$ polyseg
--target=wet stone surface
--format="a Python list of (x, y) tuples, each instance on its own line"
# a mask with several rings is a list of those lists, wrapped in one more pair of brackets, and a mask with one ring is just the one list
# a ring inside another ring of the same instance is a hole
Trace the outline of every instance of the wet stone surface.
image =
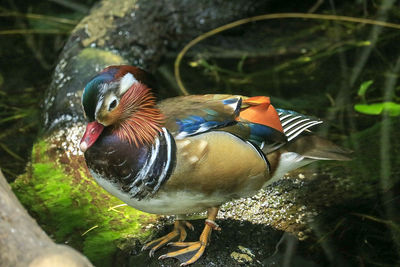
[[(211, 237), (211, 241), (202, 258), (192, 266), (239, 266), (243, 264), (254, 266), (262, 266), (264, 260), (274, 253), (275, 249), (275, 245), (279, 242), (283, 232), (275, 230), (269, 226), (242, 221), (243, 222), (229, 219), (227, 220), (218, 220), (218, 222), (223, 231), (213, 231)], [(165, 247), (156, 252), (154, 257), (150, 258), (147, 251), (140, 252), (141, 245), (137, 244), (129, 253), (129, 248), (124, 253), (132, 254), (128, 258), (128, 262), (136, 266), (179, 266), (179, 261), (175, 259), (158, 260), (159, 256), (174, 250), (172, 247)], [(204, 225), (204, 220), (196, 220), (191, 222), (196, 229), (193, 231), (188, 231), (187, 241), (196, 241), (200, 235)], [(161, 236), (167, 234), (172, 228), (172, 226), (164, 226), (161, 230), (157, 232), (157, 236)]]

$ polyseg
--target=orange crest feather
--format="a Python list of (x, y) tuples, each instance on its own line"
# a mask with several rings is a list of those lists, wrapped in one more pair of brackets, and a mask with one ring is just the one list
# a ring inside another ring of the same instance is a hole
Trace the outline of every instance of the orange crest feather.
[(137, 147), (145, 143), (149, 144), (153, 142), (155, 138), (161, 130), (161, 128), (164, 118), (160, 111), (156, 106), (155, 98), (148, 87), (141, 83), (135, 83), (122, 97), (119, 105), (121, 106), (122, 110), (119, 121), (114, 128), (114, 132), (119, 138), (128, 141), (130, 144), (134, 143)]

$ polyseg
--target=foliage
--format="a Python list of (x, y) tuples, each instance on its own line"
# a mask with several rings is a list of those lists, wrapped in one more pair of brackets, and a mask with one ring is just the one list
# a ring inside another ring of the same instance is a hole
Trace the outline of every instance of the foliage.
[(386, 101), (388, 102), (375, 103), (371, 104), (357, 104), (354, 106), (355, 110), (361, 113), (369, 115), (379, 115), (385, 113), (389, 114), (389, 116), (399, 116), (400, 114), (400, 104), (394, 102), (390, 102)]
[[(44, 92), (50, 81), (52, 69), (68, 35), (78, 22), (89, 10), (89, 6), (97, 0), (84, 0), (79, 4), (68, 1), (33, 1), (15, 1), (6, 1), (0, 5), (0, 16), (2, 20), (0, 28), (0, 55), (2, 59), (0, 63), (0, 126), (2, 130), (0, 134), (0, 165), (8, 180), (12, 181), (23, 172), (31, 151), (32, 146), (41, 125), (40, 111)], [(60, 3), (65, 8), (60, 8)]]
[(364, 114), (371, 115), (379, 115), (385, 113), (386, 113), (390, 116), (400, 116), (400, 103), (390, 102), (392, 101), (386, 101), (378, 103), (367, 104), (366, 95), (368, 89), (372, 85), (373, 81), (369, 80), (362, 83), (358, 91), (358, 96), (361, 98), (362, 102), (354, 105), (354, 109), (359, 112)]

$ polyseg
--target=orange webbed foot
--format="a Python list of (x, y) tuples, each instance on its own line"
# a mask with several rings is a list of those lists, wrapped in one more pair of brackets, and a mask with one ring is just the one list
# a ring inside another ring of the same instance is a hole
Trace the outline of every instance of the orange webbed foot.
[(170, 243), (168, 245), (182, 248), (177, 250), (160, 256), (159, 259), (171, 258), (175, 258), (181, 261), (185, 261), (179, 266), (185, 266), (193, 263), (197, 261), (204, 253), (205, 249), (209, 242), (212, 230), (220, 230), (219, 226), (214, 222), (219, 208), (212, 208), (208, 210), (208, 216), (205, 222), (205, 226), (201, 235), (199, 241), (193, 242), (181, 242), (181, 241)]
[(179, 237), (178, 241), (181, 242), (185, 240), (187, 235), (186, 231), (185, 226), (192, 230), (194, 229), (192, 225), (188, 222), (186, 221), (176, 220), (174, 223), (174, 227), (173, 231), (162, 237), (151, 241), (147, 243), (143, 246), (142, 251), (150, 248), (149, 255), (151, 257), (153, 256), (155, 251), (162, 247), (169, 242), (179, 236)]
[(207, 245), (207, 244), (202, 241), (198, 241), (194, 242), (178, 242), (170, 243), (169, 245), (177, 247), (183, 247), (183, 248), (173, 252), (170, 252), (166, 254), (160, 256), (159, 259), (171, 258), (175, 258), (179, 260), (184, 262), (179, 265), (181, 266), (185, 266), (191, 264), (195, 262), (201, 257), (204, 252)]

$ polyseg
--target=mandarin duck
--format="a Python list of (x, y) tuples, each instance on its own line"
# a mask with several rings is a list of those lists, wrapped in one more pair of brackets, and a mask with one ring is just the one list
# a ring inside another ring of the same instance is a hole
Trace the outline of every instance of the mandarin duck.
[[(187, 260), (180, 265), (191, 264), (200, 258), (209, 242), (212, 230), (221, 230), (215, 221), (220, 205), (233, 199), (250, 196), (280, 178), (286, 173), (316, 160), (348, 160), (347, 151), (322, 138), (312, 134), (308, 129), (323, 122), (318, 119), (283, 109), (276, 109), (271, 105), (269, 97), (262, 96), (250, 97), (235, 95), (222, 95), (214, 94), (181, 96), (167, 99), (157, 103), (151, 88), (147, 73), (137, 67), (123, 65), (108, 67), (98, 74), (85, 86), (82, 97), (84, 112), (89, 121), (79, 147), (83, 151), (88, 169), (97, 182), (107, 191), (129, 205), (144, 212), (166, 215), (177, 215), (173, 231), (162, 237), (145, 244), (144, 249), (150, 249), (150, 255), (167, 243), (180, 249), (160, 256), (161, 259), (171, 257)], [(198, 242), (184, 242), (186, 235), (185, 227), (192, 228), (191, 224), (178, 216), (204, 211), (208, 211), (204, 228)], [(176, 238), (177, 242), (169, 243)]]

